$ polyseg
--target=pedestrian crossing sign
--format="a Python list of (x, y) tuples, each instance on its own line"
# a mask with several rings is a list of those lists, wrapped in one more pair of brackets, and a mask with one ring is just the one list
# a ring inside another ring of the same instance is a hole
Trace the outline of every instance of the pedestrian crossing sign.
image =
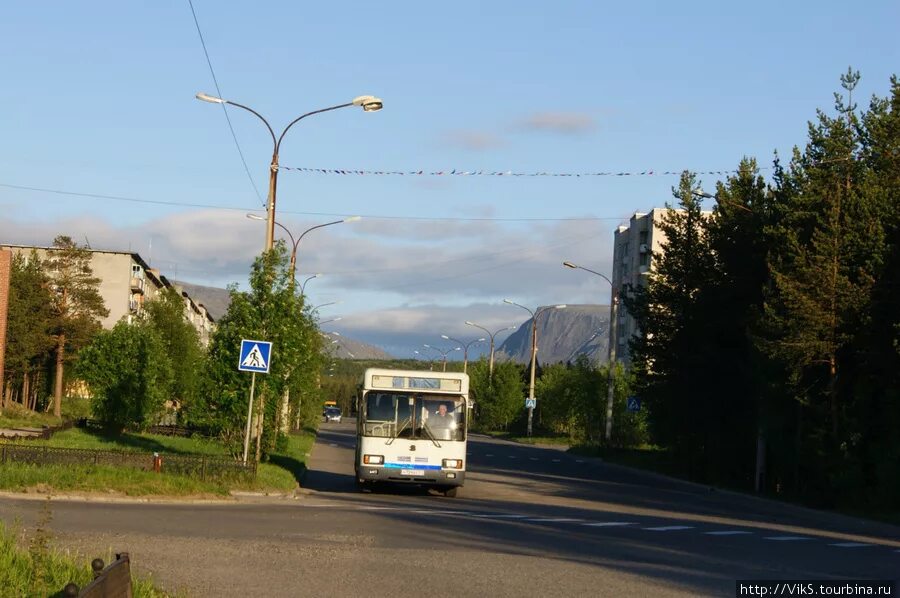
[(272, 342), (254, 340), (242, 339), (241, 344), (240, 355), (238, 367), (239, 371), (246, 371), (258, 373), (269, 373)]

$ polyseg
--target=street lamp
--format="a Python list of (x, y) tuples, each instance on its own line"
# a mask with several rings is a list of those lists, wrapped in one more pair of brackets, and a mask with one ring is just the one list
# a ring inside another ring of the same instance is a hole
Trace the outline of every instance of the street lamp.
[(301, 296), (303, 296), (305, 292), (305, 287), (307, 283), (311, 280), (319, 277), (322, 276), (322, 273), (317, 273), (315, 274), (310, 276), (305, 279), (301, 286)]
[[(284, 230), (288, 235), (292, 244), (292, 249), (290, 258), (289, 275), (292, 284), (293, 284), (296, 267), (296, 261), (298, 246), (304, 236), (313, 230), (342, 223), (357, 221), (362, 218), (359, 216), (352, 216), (347, 218), (313, 226), (307, 229), (295, 240), (290, 230), (277, 221), (274, 223)], [(265, 219), (256, 214), (249, 213), (245, 215), (248, 219), (264, 221)]]
[(610, 284), (612, 296), (611, 299), (611, 307), (608, 355), (608, 370), (607, 403), (605, 429), (605, 440), (608, 446), (611, 441), (611, 436), (613, 417), (614, 393), (614, 383), (613, 370), (616, 360), (617, 326), (617, 310), (619, 299), (617, 290), (610, 279), (605, 275), (601, 273), (575, 264), (571, 262), (566, 261), (562, 264), (568, 268), (583, 270), (601, 277)]
[(717, 201), (747, 212), (752, 213), (754, 211), (742, 204), (731, 200), (727, 200), (721, 197), (717, 194), (711, 194), (704, 191), (701, 187), (691, 191), (694, 196), (705, 199), (714, 199)]
[(199, 100), (212, 103), (230, 105), (247, 110), (262, 120), (270, 134), (273, 142), (273, 153), (270, 167), (269, 188), (267, 200), (267, 225), (265, 251), (271, 251), (274, 242), (275, 213), (278, 165), (280, 144), (288, 130), (299, 121), (309, 116), (350, 106), (360, 106), (366, 112), (380, 111), (383, 107), (383, 101), (375, 96), (366, 95), (355, 98), (350, 102), (313, 111), (303, 114), (288, 124), (282, 132), (280, 136), (276, 138), (274, 131), (266, 119), (253, 109), (241, 104), (200, 92), (195, 97)]
[(315, 312), (319, 309), (323, 307), (338, 304), (342, 302), (338, 299), (337, 301), (329, 302), (321, 304), (315, 306), (310, 309), (310, 312)]
[(435, 347), (428, 344), (424, 344), (423, 346), (430, 349), (434, 350), (438, 352), (442, 355), (443, 362), (442, 363), (442, 371), (446, 372), (447, 355), (451, 352), (455, 350), (461, 350), (461, 348), (457, 347), (444, 350), (438, 347)]
[(512, 305), (517, 306), (527, 311), (531, 314), (532, 328), (532, 342), (531, 361), (529, 391), (529, 401), (527, 425), (527, 436), (532, 437), (532, 428), (534, 405), (534, 392), (535, 380), (536, 358), (538, 348), (537, 343), (537, 334), (536, 321), (538, 316), (542, 313), (551, 309), (562, 309), (566, 307), (566, 304), (560, 304), (546, 307), (539, 309), (535, 312), (524, 306), (507, 299), (502, 302)]
[(492, 375), (494, 363), (494, 350), (495, 344), (494, 337), (501, 332), (509, 330), (513, 330), (517, 328), (516, 326), (511, 326), (503, 328), (492, 333), (486, 328), (480, 325), (470, 321), (466, 321), (465, 324), (478, 328), (486, 332), (490, 339), (489, 375), (492, 379)]
[(487, 339), (481, 338), (473, 340), (468, 343), (465, 343), (457, 339), (442, 334), (441, 338), (455, 342), (463, 346), (464, 348), (464, 368), (463, 373), (467, 372), (468, 349), (471, 345), (478, 342), (483, 342)]

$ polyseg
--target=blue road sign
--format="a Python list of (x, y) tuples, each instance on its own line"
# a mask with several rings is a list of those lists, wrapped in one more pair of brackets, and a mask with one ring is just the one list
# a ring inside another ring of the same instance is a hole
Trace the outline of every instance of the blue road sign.
[(525, 408), (527, 409), (536, 407), (536, 399), (525, 398)]
[(272, 342), (264, 341), (242, 339), (238, 369), (241, 371), (246, 371), (260, 373), (268, 373), (270, 364), (271, 350)]
[(641, 399), (635, 396), (631, 396), (626, 398), (626, 405), (627, 411), (632, 412), (639, 412), (641, 409)]

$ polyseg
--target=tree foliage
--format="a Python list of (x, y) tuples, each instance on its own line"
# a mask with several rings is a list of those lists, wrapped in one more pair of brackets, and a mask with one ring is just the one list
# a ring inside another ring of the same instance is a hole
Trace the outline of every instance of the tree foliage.
[(42, 267), (50, 280), (51, 298), (51, 333), (56, 350), (54, 400), (54, 415), (60, 417), (65, 361), (81, 347), (88, 343), (100, 328), (100, 319), (109, 315), (99, 291), (100, 278), (94, 277), (91, 266), (91, 254), (89, 250), (79, 246), (69, 237), (60, 235), (54, 239), (53, 248)]
[(476, 362), (470, 362), (468, 368), (470, 379), (470, 392), (475, 403), (476, 425), (482, 429), (493, 430), (509, 430), (510, 425), (521, 415), (525, 395), (522, 380), (523, 370), (521, 366), (512, 362), (499, 362), (494, 365), (493, 376), (489, 376), (489, 365), (487, 359), (483, 357)]
[(112, 330), (102, 332), (95, 336), (91, 344), (81, 349), (76, 366), (76, 374), (89, 386), (92, 396), (92, 414), (110, 429), (120, 431), (126, 428), (142, 428), (155, 422), (170, 394), (173, 381), (171, 362), (166, 352), (166, 346), (156, 329), (144, 322), (129, 324), (121, 320)]

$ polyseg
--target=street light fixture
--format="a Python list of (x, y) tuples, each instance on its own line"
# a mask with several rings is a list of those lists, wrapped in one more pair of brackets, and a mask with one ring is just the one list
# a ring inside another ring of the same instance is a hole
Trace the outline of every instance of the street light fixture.
[(441, 338), (455, 342), (463, 346), (464, 348), (464, 368), (463, 373), (467, 373), (467, 369), (468, 351), (470, 346), (478, 342), (484, 342), (487, 338), (481, 338), (473, 340), (468, 343), (464, 343), (464, 342), (454, 338), (442, 334)]
[[(359, 216), (352, 216), (347, 218), (317, 225), (307, 229), (295, 240), (290, 230), (277, 221), (274, 223), (287, 233), (292, 243), (292, 249), (290, 258), (289, 275), (292, 284), (293, 284), (296, 267), (297, 250), (302, 239), (305, 235), (313, 230), (342, 223), (357, 221), (362, 218)], [(264, 221), (265, 219), (256, 214), (249, 213), (245, 215), (248, 219)]]
[(495, 342), (494, 337), (501, 332), (509, 330), (513, 330), (517, 328), (516, 326), (509, 326), (496, 331), (492, 333), (490, 330), (478, 324), (471, 321), (465, 321), (465, 324), (478, 328), (486, 332), (490, 339), (489, 375), (492, 379), (492, 375), (494, 363), (494, 352)]
[(342, 302), (338, 299), (337, 301), (329, 302), (321, 304), (315, 306), (310, 309), (311, 312), (315, 312), (319, 309), (323, 307), (338, 304)]
[(522, 305), (505, 298), (502, 302), (512, 305), (517, 306), (527, 311), (531, 314), (532, 328), (532, 344), (530, 373), (529, 394), (529, 401), (527, 425), (527, 436), (532, 437), (532, 427), (534, 406), (535, 402), (534, 392), (535, 380), (536, 358), (538, 348), (537, 341), (537, 330), (536, 323), (537, 317), (542, 313), (554, 309), (562, 309), (568, 306), (565, 304), (559, 304), (538, 309), (536, 312)]
[(275, 214), (277, 181), (277, 177), (279, 166), (279, 153), (280, 145), (285, 135), (292, 126), (306, 117), (342, 108), (353, 106), (359, 106), (366, 112), (373, 112), (383, 109), (383, 101), (379, 98), (370, 95), (358, 96), (350, 102), (312, 111), (299, 116), (288, 124), (277, 138), (274, 131), (266, 119), (252, 108), (238, 103), (220, 98), (201, 92), (194, 96), (199, 100), (211, 103), (232, 105), (250, 112), (259, 118), (265, 125), (271, 136), (273, 143), (273, 152), (270, 167), (269, 188), (267, 200), (267, 223), (265, 251), (270, 251), (274, 243)]
[(457, 347), (444, 350), (438, 347), (435, 347), (428, 344), (424, 344), (423, 346), (430, 349), (434, 350), (438, 352), (442, 355), (442, 371), (446, 372), (447, 356), (449, 353), (455, 350), (461, 350), (461, 347)]
[(605, 280), (610, 284), (612, 297), (611, 298), (610, 325), (608, 355), (608, 373), (607, 396), (605, 431), (604, 437), (608, 446), (611, 441), (611, 436), (613, 417), (614, 395), (614, 376), (613, 371), (616, 360), (617, 328), (617, 311), (619, 299), (618, 292), (609, 277), (599, 272), (580, 266), (566, 260), (563, 264), (566, 268), (576, 269), (580, 269), (599, 276)]
[(696, 197), (707, 199), (714, 199), (719, 202), (753, 214), (753, 210), (742, 204), (731, 200), (727, 200), (721, 197), (717, 194), (711, 194), (705, 191), (701, 188), (697, 188), (690, 193)]
[(305, 279), (301, 286), (301, 295), (302, 297), (305, 293), (305, 287), (307, 283), (311, 280), (319, 277), (322, 276), (322, 273), (317, 273), (315, 274), (310, 276)]

